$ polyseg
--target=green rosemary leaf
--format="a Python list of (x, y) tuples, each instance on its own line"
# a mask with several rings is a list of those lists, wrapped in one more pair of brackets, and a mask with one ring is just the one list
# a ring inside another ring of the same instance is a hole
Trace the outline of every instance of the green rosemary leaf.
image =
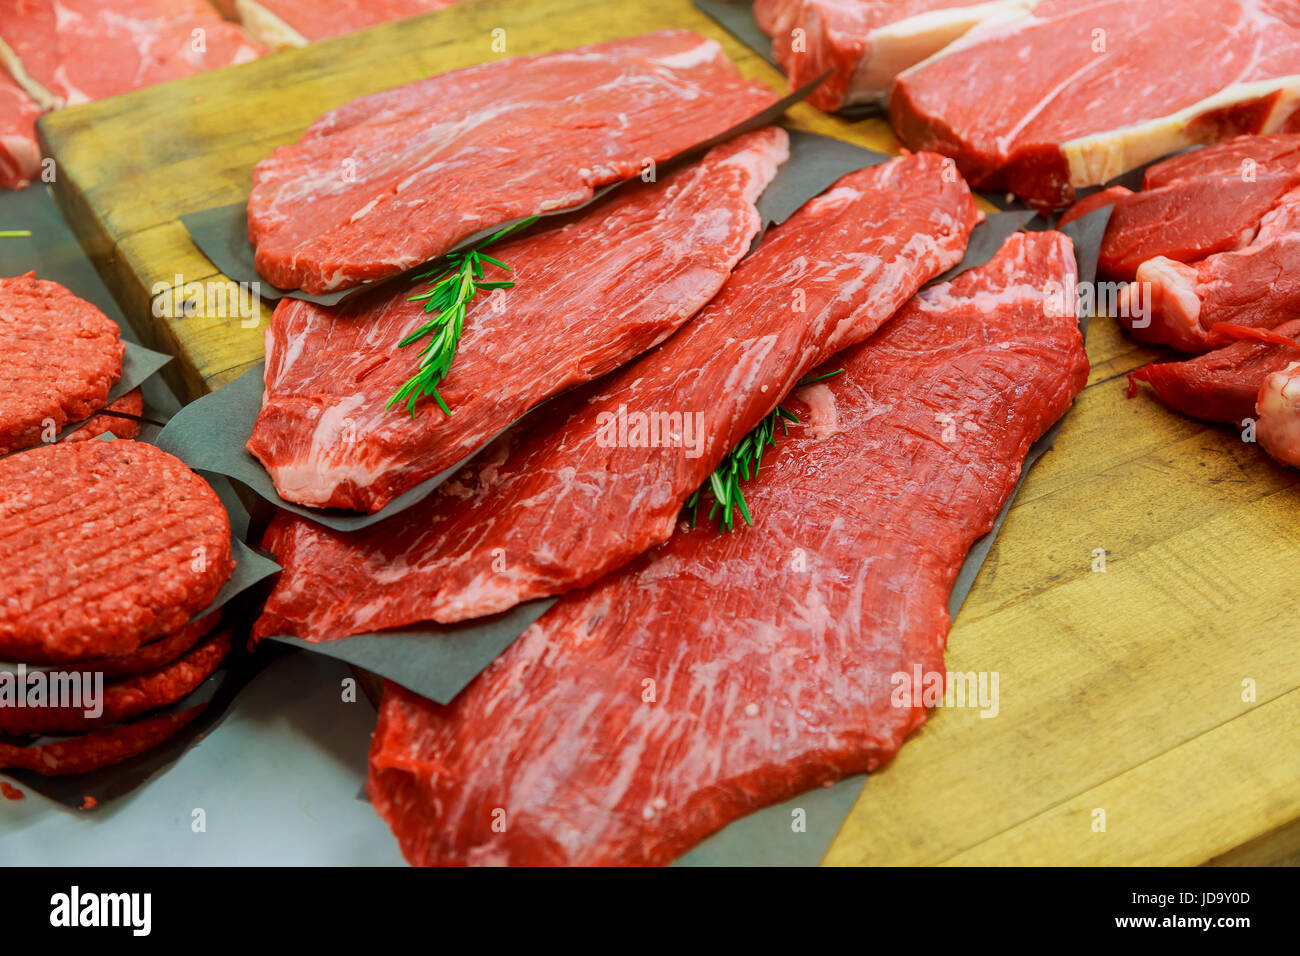
[(422, 302), (424, 312), (434, 316), (400, 341), (399, 347), (405, 347), (425, 339), (429, 340), (421, 350), (416, 373), (387, 401), (387, 408), (404, 403), (413, 417), (418, 401), (425, 396), (432, 397), (446, 416), (452, 413), (437, 388), (450, 371), (462, 334), (467, 305), (474, 300), (480, 291), (515, 287), (513, 281), (487, 280), (484, 262), (509, 273), (510, 266), (480, 250), (531, 225), (539, 218), (534, 216), (504, 227), (472, 249), (447, 254), (440, 263), (417, 275), (415, 281), (428, 283), (431, 288), (409, 297), (407, 301)]
[[(686, 499), (683, 509), (690, 512), (689, 521), (692, 528), (696, 526), (700, 501), (706, 488), (711, 492), (714, 500), (708, 516), (711, 521), (720, 510), (719, 531), (731, 531), (734, 525), (734, 511), (739, 510), (746, 523), (752, 526), (753, 522), (740, 484), (758, 474), (765, 450), (776, 444), (776, 431), (779, 423), (783, 434), (788, 434), (789, 424), (800, 422), (798, 415), (779, 405), (743, 437), (710, 475), (707, 481)], [(796, 388), (822, 381), (836, 376), (846, 371), (842, 368), (833, 372), (803, 378), (796, 384)]]

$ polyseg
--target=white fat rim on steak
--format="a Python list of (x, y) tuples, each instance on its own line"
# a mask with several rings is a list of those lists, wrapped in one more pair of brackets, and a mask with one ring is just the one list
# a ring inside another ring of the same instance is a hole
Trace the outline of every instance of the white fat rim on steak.
[(844, 105), (849, 106), (881, 100), (886, 96), (895, 77), (912, 67), (943, 52), (974, 28), (990, 24), (1000, 25), (1026, 16), (1042, 0), (987, 0), (987, 2), (924, 12), (870, 31), (860, 60), (845, 96)]
[(1214, 95), (1175, 113), (1118, 130), (1111, 130), (1066, 142), (1060, 148), (1068, 164), (1071, 186), (1080, 187), (1107, 182), (1126, 171), (1177, 151), (1204, 142), (1188, 134), (1189, 125), (1198, 117), (1218, 109), (1263, 98), (1279, 91), (1283, 93), (1258, 131), (1262, 135), (1277, 132), (1300, 105), (1300, 74), (1285, 77), (1231, 85)]

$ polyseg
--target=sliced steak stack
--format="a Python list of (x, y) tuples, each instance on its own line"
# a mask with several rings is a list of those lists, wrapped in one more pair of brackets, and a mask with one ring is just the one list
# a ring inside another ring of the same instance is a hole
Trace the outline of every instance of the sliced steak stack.
[(897, 700), (900, 681), (910, 685), (915, 671), (942, 677), (952, 584), (971, 544), (988, 530), (1015, 484), (1028, 449), (1069, 407), (1089, 372), (1072, 306), (1043, 290), (1075, 286), (1075, 263), (1069, 240), (1057, 232), (1015, 235), (990, 264), (922, 293), (874, 338), (824, 367), (844, 374), (797, 392), (790, 406), (804, 421), (778, 442), (746, 489), (757, 524), (726, 536), (704, 527), (681, 531), (663, 546), (588, 590), (564, 598), (448, 706), (438, 706), (389, 683), (370, 755), (369, 797), (413, 864), (664, 864), (735, 818), (888, 761), (927, 714), (919, 699)]
[(493, 274), (518, 285), (475, 300), (468, 310), (454, 365), (438, 391), (453, 413), (447, 417), (432, 399), (422, 400), (413, 414), (403, 405), (388, 409), (388, 401), (416, 370), (418, 348), (398, 344), (429, 318), (404, 281), (372, 291), (342, 308), (327, 308), (294, 299), (281, 299), (267, 334), (266, 396), (248, 447), (264, 463), (282, 498), (303, 504), (374, 511), (419, 482), (459, 463), (532, 408), (553, 395), (611, 371), (663, 340), (713, 297), (761, 229), (754, 203), (789, 153), (785, 130), (769, 127), (717, 146), (699, 161), (648, 183), (632, 182), (581, 213), (490, 249), (512, 271)]
[(580, 205), (602, 185), (639, 176), (653, 166), (728, 129), (774, 102), (769, 89), (743, 79), (716, 42), (687, 31), (666, 31), (545, 55), (508, 59), (452, 71), (353, 101), (320, 117), (295, 144), (278, 148), (255, 168), (248, 206), (249, 235), (260, 274), (279, 287), (320, 293), (390, 276), (445, 253), (466, 237), (516, 218)]
[[(941, 156), (918, 153), (850, 174), (772, 231), (699, 315), (657, 348), (554, 409), (544, 408), (531, 428), (519, 428), (423, 503), (359, 533), (339, 534), (281, 512), (264, 541), (286, 567), (255, 630), (260, 635), (291, 634), (318, 641), (428, 620), (455, 621), (491, 614), (526, 600), (586, 585), (670, 537), (684, 502), (743, 436), (771, 411), (804, 374), (834, 353), (869, 336), (925, 283), (961, 260), (970, 231), (981, 216), (966, 185)], [(660, 423), (658, 428), (619, 430), (619, 419)]]

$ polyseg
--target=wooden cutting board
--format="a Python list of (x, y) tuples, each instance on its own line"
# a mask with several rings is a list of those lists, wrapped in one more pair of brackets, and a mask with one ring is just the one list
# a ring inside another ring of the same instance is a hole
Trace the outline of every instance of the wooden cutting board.
[[(1054, 449), (1030, 475), (950, 636), (949, 669), (999, 673), (1000, 708), (995, 718), (970, 709), (942, 709), (867, 786), (825, 861), (836, 864), (972, 863), (1181, 864), (1300, 861), (1300, 647), (1295, 583), (1300, 565), (1300, 472), (1278, 467), (1227, 429), (1211, 428), (1167, 411), (1145, 396), (1126, 400), (1123, 375), (1154, 356), (1103, 319), (1094, 321), (1088, 347), (1094, 370)], [(48, 150), (57, 159), (59, 201), (146, 343), (178, 355), (175, 385), (192, 398), (231, 380), (261, 357), (263, 330), (218, 317), (153, 315), (155, 284), (219, 279), (177, 219), (181, 214), (245, 199), (253, 165), (279, 144), (291, 142), (321, 112), (369, 92), (496, 57), (493, 30), (504, 30), (507, 55), (536, 53), (663, 28), (687, 27), (718, 38), (745, 73), (784, 90), (781, 76), (683, 0), (646, 1), (637, 11), (602, 0), (482, 0), (50, 116), (41, 122)], [(898, 149), (881, 119), (846, 123), (802, 105), (791, 113), (795, 124), (878, 149)]]

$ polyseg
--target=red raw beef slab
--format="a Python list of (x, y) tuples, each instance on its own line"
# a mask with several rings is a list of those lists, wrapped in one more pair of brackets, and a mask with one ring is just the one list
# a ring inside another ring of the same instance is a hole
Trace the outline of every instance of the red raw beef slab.
[(388, 409), (387, 402), (416, 371), (419, 346), (399, 347), (403, 339), (430, 318), (410, 297), (424, 287), (397, 281), (336, 309), (286, 297), (278, 304), (267, 336), (266, 395), (248, 447), (263, 462), (282, 498), (306, 505), (375, 511), (412, 486), (462, 461), (530, 409), (551, 396), (611, 371), (663, 340), (713, 297), (749, 248), (762, 223), (754, 203), (789, 153), (786, 131), (769, 127), (717, 146), (700, 161), (650, 183), (633, 182), (570, 221), (491, 248), (490, 254), (511, 266), (509, 274), (494, 269), (490, 278), (510, 278), (516, 287), (480, 297), (470, 305), (452, 369), (438, 390), (453, 414), (446, 416), (432, 398), (421, 399), (413, 416), (404, 404)]
[(0, 38), (7, 44), (30, 80), (40, 88), (27, 91), (48, 107), (81, 104), (212, 69), (257, 58), (262, 52), (239, 26), (223, 20), (206, 0), (0, 0)]
[[(588, 393), (545, 415), (542, 422), (508, 436), (422, 503), (358, 533), (337, 533), (281, 511), (263, 541), (285, 568), (256, 628), (257, 636), (289, 634), (320, 641), (428, 620), (450, 622), (496, 613), (522, 601), (585, 586), (671, 536), (683, 503), (745, 434), (770, 412), (804, 374), (836, 352), (867, 338), (929, 280), (958, 262), (980, 214), (967, 187), (946, 159), (919, 153), (849, 174), (772, 231), (703, 311), (664, 344), (592, 386)], [(682, 441), (619, 440), (610, 424), (628, 414), (678, 415)], [(686, 441), (685, 422), (692, 421), (698, 442)]]
[(723, 535), (710, 526), (684, 527), (667, 544), (589, 590), (566, 596), (448, 706), (439, 706), (388, 683), (370, 753), (369, 797), (413, 864), (664, 865), (733, 819), (885, 763), (927, 715), (922, 702), (897, 696), (917, 672), (942, 675), (950, 590), (970, 546), (988, 530), (1015, 485), (1029, 447), (1065, 412), (1086, 381), (1088, 366), (1071, 303), (1043, 291), (1055, 284), (1073, 290), (1077, 273), (1070, 241), (1058, 232), (1013, 235), (991, 263), (922, 293), (876, 336), (824, 367), (846, 369), (842, 376), (800, 390), (789, 406), (804, 420), (776, 443), (745, 490), (757, 524)]
[(689, 31), (664, 31), (556, 53), (500, 60), (449, 72), (361, 98), (322, 115), (295, 144), (281, 146), (255, 168), (248, 206), (249, 237), (255, 247), (257, 271), (277, 286), (319, 293), (393, 275), (444, 253), (473, 234), (514, 219), (582, 204), (602, 185), (639, 176), (651, 160), (661, 162), (736, 125), (774, 102), (770, 89), (742, 77), (716, 42)]

